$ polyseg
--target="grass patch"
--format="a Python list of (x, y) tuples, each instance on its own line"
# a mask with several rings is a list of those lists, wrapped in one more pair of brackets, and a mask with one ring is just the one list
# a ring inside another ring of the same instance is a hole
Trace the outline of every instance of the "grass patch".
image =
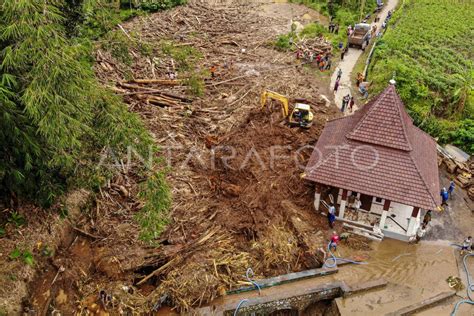
[(161, 45), (161, 50), (163, 54), (170, 57), (177, 63), (177, 67), (179, 71), (188, 71), (192, 69), (197, 61), (201, 59), (202, 55), (200, 51), (193, 47), (188, 45), (179, 46), (171, 41), (162, 41), (160, 45)]
[(34, 258), (32, 253), (28, 250), (20, 250), (19, 248), (15, 248), (9, 255), (9, 258), (12, 260), (21, 260), (26, 264), (31, 266), (34, 265)]

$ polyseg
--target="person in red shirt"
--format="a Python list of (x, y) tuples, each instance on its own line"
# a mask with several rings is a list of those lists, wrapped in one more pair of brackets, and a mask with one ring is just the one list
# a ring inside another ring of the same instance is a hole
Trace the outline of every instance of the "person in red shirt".
[(333, 236), (332, 234), (330, 245), (330, 249), (333, 249), (333, 251), (336, 251), (338, 242), (340, 241), (340, 238), (336, 231), (333, 231)]

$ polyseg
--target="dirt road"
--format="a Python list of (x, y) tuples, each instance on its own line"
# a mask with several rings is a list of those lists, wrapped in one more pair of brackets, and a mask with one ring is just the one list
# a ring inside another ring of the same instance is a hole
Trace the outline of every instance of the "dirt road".
[[(353, 95), (359, 94), (358, 92), (351, 82), (351, 74), (359, 58), (363, 52), (361, 49), (355, 48), (349, 48), (348, 53), (344, 56), (344, 60), (340, 62), (338, 66), (331, 77), (330, 86), (331, 91), (334, 86), (336, 79), (339, 67), (342, 71), (342, 75), (338, 91), (334, 95), (334, 100), (337, 107), (341, 109), (342, 101), (343, 97), (348, 94)], [(383, 9), (379, 14), (381, 19), (378, 23), (374, 23), (371, 25), (377, 25), (377, 30), (380, 30), (382, 24), (385, 19), (389, 10), (394, 10), (398, 3), (398, 0), (387, 0), (387, 2)], [(357, 109), (357, 104), (354, 105), (355, 109)]]

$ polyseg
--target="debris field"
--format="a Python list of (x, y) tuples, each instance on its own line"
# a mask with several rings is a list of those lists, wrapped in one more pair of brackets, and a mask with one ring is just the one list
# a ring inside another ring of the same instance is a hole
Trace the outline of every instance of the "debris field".
[[(314, 212), (312, 186), (301, 179), (305, 164), (326, 121), (340, 115), (320, 94), (327, 94), (326, 87), (315, 75), (317, 69), (297, 61), (293, 53), (276, 51), (273, 43), (279, 32), (290, 32), (289, 19), (259, 14), (260, 6), (207, 6), (196, 2), (167, 11), (138, 17), (122, 25), (118, 30), (135, 43), (151, 43), (156, 56), (144, 55), (136, 45), (128, 49), (133, 61), (127, 66), (109, 51), (98, 45), (96, 72), (102, 83), (110, 87), (125, 100), (130, 110), (139, 114), (153, 135), (169, 168), (168, 179), (173, 198), (170, 223), (152, 247), (138, 240), (139, 228), (133, 216), (143, 205), (138, 196), (138, 185), (145, 180), (126, 166), (100, 192), (82, 221), (74, 231), (77, 235), (72, 242), (58, 251), (49, 268), (56, 272), (61, 266), (66, 269), (51, 288), (51, 300), (42, 303), (34, 300), (42, 295), (39, 291), (30, 293), (32, 309), (46, 305), (69, 311), (101, 310), (143, 313), (158, 309), (164, 303), (182, 312), (207, 303), (230, 290), (249, 284), (245, 272), (251, 267), (257, 279), (321, 266), (323, 260), (317, 253), (318, 248), (324, 246), (330, 234), (324, 217)], [(309, 130), (289, 127), (282, 118), (280, 104), (271, 101), (263, 110), (260, 105), (260, 95), (266, 88), (289, 97), (290, 103), (301, 102), (309, 104), (314, 114), (314, 123)], [(172, 42), (173, 47), (194, 47), (202, 57), (194, 59), (192, 71), (180, 71), (178, 61), (161, 54), (163, 41)], [(203, 77), (204, 91), (200, 94), (193, 91), (191, 80), (194, 72)], [(321, 39), (318, 45), (327, 50), (330, 44)], [(44, 276), (39, 276), (35, 284), (45, 284)]]

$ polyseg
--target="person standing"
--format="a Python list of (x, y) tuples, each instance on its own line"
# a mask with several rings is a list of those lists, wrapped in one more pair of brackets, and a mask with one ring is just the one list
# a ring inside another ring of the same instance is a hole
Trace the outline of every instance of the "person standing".
[(339, 243), (340, 239), (336, 231), (333, 231), (333, 235), (332, 235), (329, 247), (329, 251), (330, 250), (336, 251), (337, 249), (337, 244)]
[(359, 87), (361, 82), (364, 80), (364, 75), (363, 77), (362, 73), (359, 72), (357, 75), (356, 84), (357, 87)]
[(333, 204), (331, 204), (328, 210), (328, 223), (330, 228), (333, 228), (334, 226), (334, 222), (336, 218), (335, 213), (335, 208)]
[(211, 77), (213, 80), (216, 76), (216, 73), (217, 69), (216, 65), (213, 65), (210, 67)]
[(354, 209), (355, 211), (359, 211), (359, 210), (361, 206), (361, 202), (359, 198), (357, 196), (354, 203)]
[(336, 81), (341, 79), (342, 75), (342, 71), (340, 67), (337, 72), (337, 76)]
[(335, 34), (338, 34), (339, 30), (339, 24), (336, 24), (334, 31)]
[(342, 102), (341, 108), (341, 112), (342, 112), (344, 113), (346, 105), (346, 98), (344, 95)]
[(442, 189), (440, 194), (442, 199), (442, 207), (443, 205), (448, 206), (447, 202), (449, 198), (449, 194), (445, 187), (442, 188), (444, 189)]
[(431, 220), (432, 216), (431, 212), (433, 211), (429, 210), (428, 210), (426, 214), (424, 215), (423, 222), (424, 225), (428, 225)]
[(449, 200), (450, 199), (452, 199), (452, 195), (454, 191), (455, 187), (455, 183), (453, 179), (452, 178), (448, 189)]
[(341, 61), (345, 60), (344, 59), (345, 49), (342, 49), (341, 52)]
[(326, 65), (326, 70), (331, 70), (332, 62), (330, 58), (328, 58)]
[(329, 32), (332, 33), (333, 33), (335, 26), (332, 21), (329, 25)]
[(340, 79), (337, 79), (334, 86), (334, 91), (337, 92), (338, 91), (339, 83)]
[(350, 95), (348, 93), (347, 95), (343, 97), (342, 105), (341, 108), (341, 112), (344, 112), (346, 108), (346, 107), (348, 104), (350, 99)]
[(416, 235), (416, 239), (415, 243), (419, 243), (419, 242), (421, 239), (426, 233), (426, 225), (424, 224), (422, 224), (417, 231)]
[(355, 103), (354, 97), (352, 95), (350, 99), (349, 106), (350, 112), (354, 111), (353, 110), (353, 107)]
[(470, 236), (468, 236), (463, 242), (461, 249), (461, 253), (462, 252), (468, 251), (467, 252), (471, 251), (472, 247), (472, 237)]

